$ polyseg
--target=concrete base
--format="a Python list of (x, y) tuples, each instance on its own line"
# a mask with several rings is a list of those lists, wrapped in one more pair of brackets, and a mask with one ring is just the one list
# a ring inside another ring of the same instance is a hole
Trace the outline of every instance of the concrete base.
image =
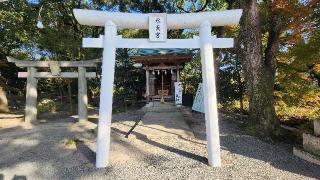
[(299, 149), (294, 147), (293, 150), (293, 154), (298, 157), (302, 159), (315, 164), (320, 165), (320, 158), (303, 150)]
[(320, 157), (320, 137), (315, 136), (310, 134), (304, 133), (303, 134), (303, 149), (307, 151), (316, 155), (319, 155)]
[(316, 136), (320, 136), (320, 120), (314, 120), (314, 133)]

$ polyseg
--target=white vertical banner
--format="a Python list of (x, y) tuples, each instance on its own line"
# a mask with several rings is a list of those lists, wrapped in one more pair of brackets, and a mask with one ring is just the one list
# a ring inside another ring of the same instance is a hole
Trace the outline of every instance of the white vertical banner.
[(199, 83), (195, 98), (193, 103), (192, 110), (199, 112), (204, 113), (204, 100), (203, 87), (202, 83)]
[(182, 97), (183, 87), (182, 82), (176, 82), (174, 83), (175, 89), (175, 104), (177, 105), (181, 105), (182, 103)]
[(154, 42), (165, 42), (167, 38), (167, 15), (164, 13), (150, 13), (149, 16), (149, 41)]

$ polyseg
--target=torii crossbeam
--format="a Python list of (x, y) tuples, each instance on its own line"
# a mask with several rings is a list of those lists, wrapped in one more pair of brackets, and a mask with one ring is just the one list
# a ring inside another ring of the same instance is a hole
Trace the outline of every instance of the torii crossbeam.
[[(83, 38), (83, 47), (100, 48), (104, 48), (103, 53), (102, 79), (101, 86), (100, 103), (98, 129), (96, 157), (96, 167), (100, 168), (108, 165), (110, 142), (110, 135), (112, 111), (112, 104), (115, 60), (115, 52), (116, 48), (195, 48), (200, 49), (201, 53), (202, 73), (203, 80), (204, 100), (206, 128), (207, 141), (208, 161), (210, 166), (218, 167), (221, 166), (219, 130), (215, 80), (213, 48), (229, 48), (233, 47), (233, 38), (216, 38), (211, 35), (211, 26), (221, 26), (234, 25), (238, 24), (242, 13), (242, 9), (210, 12), (179, 14), (157, 14), (120, 13), (90, 10), (74, 9), (74, 14), (78, 22), (83, 25), (98, 26), (105, 26), (105, 35), (98, 38)], [(191, 39), (166, 39), (167, 29), (185, 29), (187, 28), (199, 28), (199, 37), (196, 36)], [(117, 35), (117, 28), (145, 29), (149, 29), (149, 39), (127, 39)]]

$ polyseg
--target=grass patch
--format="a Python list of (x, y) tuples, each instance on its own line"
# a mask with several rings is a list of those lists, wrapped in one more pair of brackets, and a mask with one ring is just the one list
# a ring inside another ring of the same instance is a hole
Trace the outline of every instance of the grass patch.
[(242, 132), (247, 135), (253, 136), (257, 136), (258, 135), (258, 131), (257, 127), (253, 125), (247, 125), (249, 124), (245, 125), (246, 126), (242, 127)]
[(77, 144), (78, 143), (85, 143), (83, 142), (85, 141), (81, 140), (75, 138), (71, 138), (70, 140), (69, 138), (65, 144), (67, 146), (73, 146)]
[(69, 146), (76, 145), (76, 140), (74, 139), (68, 139), (66, 143), (66, 146)]

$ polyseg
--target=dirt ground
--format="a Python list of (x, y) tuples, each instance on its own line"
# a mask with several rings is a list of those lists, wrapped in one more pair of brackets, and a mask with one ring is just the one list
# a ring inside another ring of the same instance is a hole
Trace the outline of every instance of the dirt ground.
[[(234, 117), (220, 113), (220, 130), (222, 162), (222, 168), (212, 168), (207, 165), (207, 160), (204, 119), (202, 115), (194, 114), (188, 109), (177, 109), (170, 103), (162, 105), (158, 103), (141, 109), (113, 115), (112, 122), (110, 161), (108, 167), (100, 169), (95, 169), (95, 146), (97, 114), (90, 115), (90, 121), (83, 123), (78, 123), (74, 117), (53, 120), (39, 119), (43, 122), (32, 127), (19, 122), (14, 126), (0, 128), (0, 179), (139, 179), (320, 179), (320, 167), (299, 159), (292, 155), (292, 148), (290, 144), (264, 142), (255, 137), (242, 134), (236, 124), (232, 122)], [(129, 134), (129, 131), (136, 122), (139, 122), (136, 128)], [(13, 114), (13, 119), (21, 117)]]

